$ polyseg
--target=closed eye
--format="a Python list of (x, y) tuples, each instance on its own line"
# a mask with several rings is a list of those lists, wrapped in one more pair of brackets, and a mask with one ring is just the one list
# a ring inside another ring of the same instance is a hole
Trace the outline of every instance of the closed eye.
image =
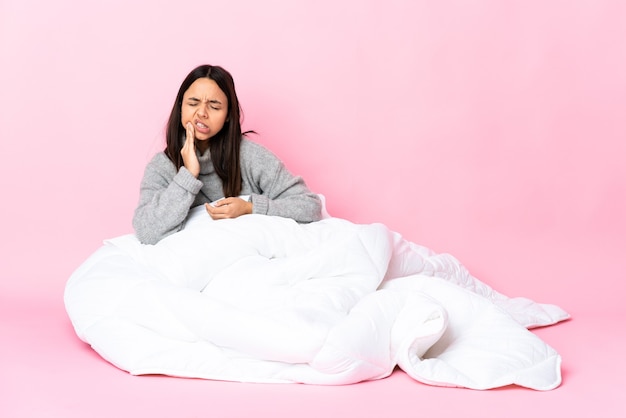
[(220, 110), (222, 105), (222, 103), (218, 100), (210, 100), (209, 103), (212, 109), (216, 110)]
[[(208, 101), (209, 104), (211, 109), (216, 110), (221, 110), (222, 108), (222, 103), (218, 100), (212, 100)], [(194, 107), (201, 103), (201, 100), (197, 98), (192, 98), (187, 99), (187, 105), (193, 107)]]

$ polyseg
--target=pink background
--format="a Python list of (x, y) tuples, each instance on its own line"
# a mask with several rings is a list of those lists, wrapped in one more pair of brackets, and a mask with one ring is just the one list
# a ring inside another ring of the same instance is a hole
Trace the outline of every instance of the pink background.
[(64, 284), (73, 270), (107, 238), (131, 232), (131, 219), (143, 170), (149, 158), (163, 147), (163, 128), (179, 84), (190, 69), (201, 63), (221, 64), (233, 74), (245, 114), (244, 128), (260, 133), (253, 138), (278, 154), (293, 172), (303, 175), (313, 190), (326, 196), (330, 213), (359, 223), (382, 222), (414, 242), (457, 256), (477, 276), (504, 293), (559, 304), (575, 316), (622, 312), (626, 279), (626, 114), (626, 3), (619, 0), (520, 1), (486, 0), (464, 1), (370, 0), (228, 1), (184, 0), (167, 2), (112, 0), (99, 4), (75, 0), (0, 0), (0, 139), (2, 144), (0, 225), (4, 238), (0, 246), (0, 291), (5, 301), (20, 298), (61, 300)]
[(626, 46), (625, 3), (620, 1), (305, 1), (161, 2), (114, 0), (98, 5), (81, 1), (2, 0), (1, 7), (1, 172), (2, 272), (1, 291), (61, 292), (68, 275), (106, 238), (129, 232), (143, 169), (153, 153), (162, 148), (164, 124), (179, 84), (192, 67), (205, 62), (223, 65), (234, 75), (246, 118), (244, 127), (261, 133), (255, 139), (274, 150), (294, 172), (303, 175), (312, 189), (327, 196), (330, 213), (358, 222), (382, 222), (416, 242), (459, 257), (477, 275), (506, 292), (525, 295), (583, 309), (619, 307), (625, 290), (626, 250)]

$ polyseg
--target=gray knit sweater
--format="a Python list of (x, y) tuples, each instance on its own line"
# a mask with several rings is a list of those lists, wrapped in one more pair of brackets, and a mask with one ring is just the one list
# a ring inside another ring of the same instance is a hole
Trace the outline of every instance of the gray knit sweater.
[[(196, 179), (184, 166), (177, 171), (174, 165), (163, 152), (156, 154), (147, 166), (141, 184), (139, 202), (134, 214), (133, 223), (137, 238), (144, 244), (155, 244), (163, 238), (182, 229), (190, 208), (217, 200), (223, 196), (222, 182), (214, 170), (208, 149), (204, 154), (198, 156), (201, 165), (200, 174)], [(275, 155), (262, 146), (243, 138), (241, 145), (242, 195), (250, 195), (254, 214), (260, 214), (287, 217), (303, 223), (321, 220), (321, 199), (310, 191), (301, 177), (292, 175)]]

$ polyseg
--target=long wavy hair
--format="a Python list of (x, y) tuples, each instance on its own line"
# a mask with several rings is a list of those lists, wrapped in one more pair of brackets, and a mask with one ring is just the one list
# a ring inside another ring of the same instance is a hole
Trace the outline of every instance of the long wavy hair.
[(228, 105), (228, 111), (225, 123), (221, 130), (209, 140), (209, 147), (211, 159), (216, 173), (222, 181), (224, 197), (235, 197), (240, 195), (242, 186), (242, 179), (240, 163), (240, 147), (242, 138), (241, 123), (242, 111), (236, 93), (233, 79), (230, 73), (221, 67), (209, 65), (201, 65), (190, 72), (184, 80), (180, 87), (169, 118), (166, 129), (166, 147), (164, 152), (176, 167), (179, 170), (184, 164), (181, 152), (186, 132), (181, 121), (181, 112), (183, 96), (193, 82), (200, 78), (207, 78), (214, 81), (227, 97)]

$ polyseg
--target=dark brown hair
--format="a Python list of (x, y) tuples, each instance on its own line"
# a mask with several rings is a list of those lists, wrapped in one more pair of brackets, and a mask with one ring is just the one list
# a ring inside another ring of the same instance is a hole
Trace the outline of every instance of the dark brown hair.
[(222, 181), (224, 197), (233, 197), (241, 195), (242, 181), (240, 162), (240, 147), (242, 138), (241, 125), (241, 117), (242, 113), (236, 93), (233, 79), (230, 73), (221, 67), (209, 65), (201, 65), (190, 72), (181, 84), (168, 121), (166, 131), (166, 147), (164, 152), (179, 170), (184, 164), (181, 153), (185, 135), (185, 129), (182, 125), (181, 118), (181, 109), (184, 94), (195, 81), (200, 78), (207, 78), (213, 80), (227, 97), (228, 105), (227, 117), (223, 128), (209, 140), (209, 147), (211, 159), (216, 173)]

